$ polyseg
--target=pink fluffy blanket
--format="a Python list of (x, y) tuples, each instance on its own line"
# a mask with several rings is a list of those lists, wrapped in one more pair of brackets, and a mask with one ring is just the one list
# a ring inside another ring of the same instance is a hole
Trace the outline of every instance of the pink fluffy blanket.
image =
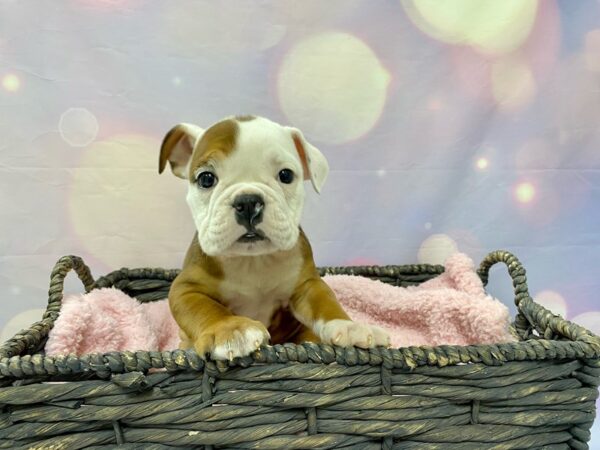
[[(323, 277), (334, 291), (340, 302), (353, 320), (378, 325), (389, 331), (394, 347), (417, 345), (459, 345), (501, 343), (515, 340), (509, 332), (509, 313), (506, 306), (486, 294), (472, 262), (465, 254), (456, 253), (446, 261), (444, 273), (418, 286), (401, 288), (363, 277), (340, 275)], [(132, 350), (170, 350), (178, 347), (178, 327), (171, 315), (166, 300), (147, 303), (140, 303), (117, 289), (107, 288), (93, 291), (87, 294), (64, 297), (60, 315), (50, 333), (46, 346), (47, 354), (52, 355), (73, 353), (79, 355), (87, 353)]]

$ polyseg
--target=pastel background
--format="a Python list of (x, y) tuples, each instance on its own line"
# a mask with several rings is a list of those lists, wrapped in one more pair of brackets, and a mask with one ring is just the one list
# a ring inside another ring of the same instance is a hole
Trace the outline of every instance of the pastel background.
[[(600, 1), (473, 0), (211, 1), (78, 0), (29, 2), (0, 0), (0, 333), (3, 340), (42, 316), (50, 271), (55, 261), (64, 254), (81, 255), (97, 275), (125, 266), (179, 267), (194, 229), (184, 199), (185, 183), (169, 174), (156, 173), (160, 139), (176, 122), (187, 121), (206, 126), (229, 114), (258, 114), (298, 127), (328, 157), (332, 170), (321, 196), (309, 194), (303, 222), (320, 265), (383, 264), (423, 262), (440, 263), (457, 248), (479, 261), (489, 251), (503, 247), (517, 254), (528, 269), (532, 295), (553, 310), (600, 334), (600, 71)], [(508, 304), (512, 303), (510, 282), (503, 269), (494, 271), (489, 291)], [(73, 279), (68, 289), (81, 289)]]

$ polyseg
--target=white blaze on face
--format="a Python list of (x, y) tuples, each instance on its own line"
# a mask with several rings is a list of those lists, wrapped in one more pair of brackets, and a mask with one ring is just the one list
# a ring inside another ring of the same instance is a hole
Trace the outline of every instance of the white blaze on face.
[[(239, 129), (233, 151), (222, 160), (216, 161), (195, 170), (195, 176), (204, 171), (212, 171), (218, 179), (216, 185), (209, 189), (203, 189), (194, 181), (190, 182), (187, 198), (198, 232), (200, 245), (207, 254), (214, 256), (255, 255), (271, 253), (280, 250), (287, 250), (295, 246), (299, 233), (299, 224), (303, 206), (304, 196), (302, 163), (294, 145), (290, 130), (263, 118), (256, 118), (249, 121), (238, 122)], [(245, 194), (252, 194), (260, 196), (264, 202), (261, 221), (255, 227), (267, 237), (262, 241), (243, 243), (238, 241), (248, 230), (236, 221), (235, 210), (232, 205), (237, 197)], [(278, 174), (283, 169), (290, 169), (294, 174), (294, 180), (290, 185), (280, 182)]]

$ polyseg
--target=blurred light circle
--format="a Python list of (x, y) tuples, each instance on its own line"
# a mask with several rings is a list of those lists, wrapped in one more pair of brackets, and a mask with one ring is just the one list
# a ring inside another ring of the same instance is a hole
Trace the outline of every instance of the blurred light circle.
[(41, 320), (44, 313), (45, 313), (45, 309), (31, 309), (18, 313), (5, 324), (0, 333), (0, 342), (4, 343), (9, 339), (22, 330), (29, 328), (32, 324)]
[(549, 290), (546, 290), (541, 292), (534, 296), (534, 301), (552, 312), (561, 316), (564, 318), (567, 317), (567, 303), (563, 297), (557, 292)]
[(572, 318), (571, 321), (587, 329), (597, 335), (600, 335), (600, 311), (592, 311), (580, 314)]
[(528, 182), (521, 182), (515, 186), (515, 196), (518, 202), (523, 203), (530, 203), (534, 198), (536, 193), (535, 188), (532, 183)]
[(520, 193), (524, 198), (520, 202), (519, 212), (527, 222), (536, 227), (541, 228), (547, 226), (559, 216), (561, 208), (561, 201), (559, 193), (552, 183), (544, 183), (544, 185), (537, 185), (531, 188), (526, 184), (526, 186), (521, 186), (521, 192), (517, 191), (517, 197)]
[[(183, 54), (201, 59), (209, 55), (213, 57), (225, 57), (232, 69), (237, 62), (230, 60), (232, 53), (257, 50), (265, 50), (278, 44), (286, 33), (285, 21), (279, 20), (278, 13), (272, 6), (270, 2), (249, 2), (227, 1), (210, 2), (204, 1), (188, 2), (185, 7), (179, 7), (165, 6), (164, 17), (167, 31), (158, 35), (167, 37), (170, 41), (178, 55)], [(254, 20), (258, 16), (261, 20)]]
[(384, 169), (378, 169), (376, 173), (379, 178), (383, 178), (386, 174), (388, 172)]
[(432, 224), (431, 222), (427, 222), (424, 224), (424, 228), (427, 230), (430, 230), (432, 228)]
[(520, 47), (529, 36), (536, 18), (538, 7), (538, 0), (431, 0), (400, 0), (408, 16), (416, 26), (431, 37), (446, 43), (462, 45), (469, 45), (484, 53), (493, 54), (510, 52)]
[(86, 109), (78, 108), (70, 108), (61, 115), (59, 122), (59, 131), (63, 139), (73, 147), (85, 147), (95, 140), (99, 130), (99, 125), (97, 119), (93, 113)]
[(534, 77), (530, 67), (525, 61), (520, 58), (503, 58), (493, 63), (491, 70), (492, 94), (498, 106), (502, 109), (509, 111), (513, 111), (528, 104), (534, 97), (536, 90), (536, 86)]
[(476, 159), (476, 165), (477, 169), (482, 170), (482, 171), (488, 168), (489, 164), (489, 160), (487, 158), (483, 157)]
[(338, 32), (327, 32), (314, 35), (300, 42), (286, 54), (278, 72), (277, 88), (280, 105), (290, 122), (299, 127), (310, 137), (327, 143), (338, 144), (358, 138), (371, 130), (381, 115), (385, 104), (390, 76), (373, 51), (360, 39), (349, 34)]
[(447, 258), (458, 251), (458, 247), (455, 241), (449, 236), (445, 234), (434, 234), (427, 238), (420, 246), (417, 257), (419, 263), (430, 264), (443, 264)]
[(588, 32), (585, 37), (584, 52), (585, 64), (588, 70), (595, 72), (600, 72), (600, 29), (595, 29)]
[(194, 228), (192, 218), (185, 201), (187, 183), (175, 177), (167, 170), (162, 176), (158, 176), (158, 159), (160, 140), (140, 135), (116, 135), (109, 139), (95, 142), (84, 150), (78, 167), (74, 170), (69, 202), (70, 215), (74, 231), (87, 251), (109, 267), (116, 268), (125, 266), (138, 267), (154, 264), (168, 267), (177, 266), (192, 237)]
[(9, 92), (15, 92), (19, 90), (21, 84), (20, 80), (18, 76), (14, 74), (6, 74), (2, 79), (2, 85), (5, 90)]

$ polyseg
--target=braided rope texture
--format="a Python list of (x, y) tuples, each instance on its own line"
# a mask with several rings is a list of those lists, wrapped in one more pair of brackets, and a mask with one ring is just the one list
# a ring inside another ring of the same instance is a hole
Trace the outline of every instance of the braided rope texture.
[[(484, 258), (478, 274), (487, 283), (491, 266), (502, 261), (512, 278), (518, 312), (513, 328), (520, 342), (492, 345), (358, 349), (308, 343), (266, 346), (247, 357), (229, 361), (204, 361), (194, 351), (150, 352), (146, 351), (48, 357), (41, 351), (60, 310), (65, 277), (73, 270), (83, 283), (86, 292), (96, 288), (114, 286), (144, 302), (165, 298), (177, 270), (149, 269), (120, 269), (94, 281), (82, 259), (71, 255), (60, 259), (52, 272), (47, 309), (41, 320), (0, 346), (0, 448), (17, 449), (143, 448), (148, 449), (196, 448), (205, 449), (441, 449), (445, 450), (516, 449), (587, 449), (600, 379), (600, 339), (585, 329), (553, 314), (533, 301), (528, 292), (525, 271), (516, 257), (505, 251), (496, 251)], [(444, 272), (441, 266), (409, 265), (402, 266), (322, 268), (321, 274), (356, 274), (400, 286), (417, 284)]]

